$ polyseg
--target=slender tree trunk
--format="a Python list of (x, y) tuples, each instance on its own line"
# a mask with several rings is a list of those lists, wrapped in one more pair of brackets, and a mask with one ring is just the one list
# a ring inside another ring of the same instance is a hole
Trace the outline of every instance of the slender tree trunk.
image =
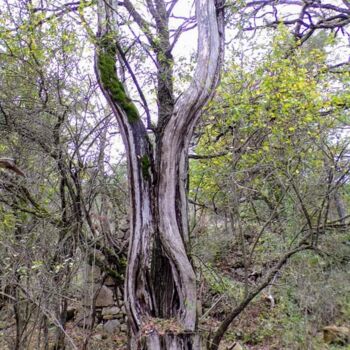
[(56, 332), (56, 338), (55, 343), (53, 347), (53, 350), (62, 350), (66, 349), (65, 342), (65, 334), (63, 330), (64, 330), (66, 325), (67, 305), (67, 301), (64, 299), (59, 301), (58, 309), (57, 311), (58, 319), (61, 325), (62, 325), (62, 329), (59, 327), (57, 327)]
[(337, 188), (334, 193), (334, 201), (338, 216), (339, 220), (341, 224), (345, 224), (346, 210), (346, 208), (341, 194)]

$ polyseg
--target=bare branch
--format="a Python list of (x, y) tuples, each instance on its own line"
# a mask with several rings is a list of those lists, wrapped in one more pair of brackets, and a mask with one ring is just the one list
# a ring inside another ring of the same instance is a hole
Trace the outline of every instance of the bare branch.
[(7, 158), (0, 158), (0, 168), (3, 168), (14, 172), (18, 175), (24, 177), (25, 177), (25, 175), (22, 170), (21, 170), (15, 165), (14, 160)]

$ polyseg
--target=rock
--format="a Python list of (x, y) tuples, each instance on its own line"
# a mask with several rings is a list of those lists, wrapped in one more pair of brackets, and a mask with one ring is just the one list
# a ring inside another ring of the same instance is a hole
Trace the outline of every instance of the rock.
[(125, 324), (121, 324), (120, 328), (121, 332), (122, 332), (126, 333), (127, 331), (127, 325)]
[(98, 307), (105, 307), (112, 306), (114, 303), (113, 296), (113, 292), (108, 287), (104, 286), (102, 286), (100, 290), (99, 289), (98, 294), (95, 301), (95, 306)]
[(115, 319), (115, 315), (104, 315), (103, 318), (103, 320), (110, 320)]
[(95, 331), (98, 332), (102, 332), (104, 328), (103, 329), (103, 325), (104, 324), (100, 323), (96, 326)]
[(330, 344), (334, 344), (345, 345), (350, 343), (350, 328), (344, 326), (340, 326), (330, 325), (332, 326), (327, 326), (323, 328), (323, 338), (326, 343)]
[(120, 325), (120, 321), (115, 319), (107, 321), (104, 325), (103, 324), (104, 329), (107, 333), (112, 334), (116, 333), (119, 329)]
[(102, 316), (109, 315), (117, 315), (121, 313), (121, 311), (119, 307), (115, 306), (111, 307), (107, 307), (102, 309)]
[(83, 302), (84, 306), (90, 307), (92, 305), (94, 296), (98, 293), (95, 300), (95, 307), (97, 308), (101, 308), (111, 306), (113, 306), (114, 302), (113, 298), (113, 294), (112, 290), (105, 286), (101, 286), (97, 284), (91, 284), (90, 287), (86, 288), (84, 291)]
[(93, 339), (98, 340), (102, 340), (103, 339), (102, 334), (95, 334), (93, 337)]

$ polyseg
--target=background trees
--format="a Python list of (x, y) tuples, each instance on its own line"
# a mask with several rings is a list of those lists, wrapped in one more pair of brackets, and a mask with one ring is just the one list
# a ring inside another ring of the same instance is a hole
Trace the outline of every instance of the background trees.
[[(344, 98), (342, 83), (340, 90), (333, 88), (336, 84), (333, 74), (329, 74), (322, 45), (313, 50), (313, 42), (301, 48), (294, 48), (295, 42), (283, 26), (275, 37), (270, 51), (262, 65), (250, 66), (248, 71), (239, 66), (229, 67), (213, 104), (208, 110), (198, 133), (198, 143), (192, 155), (191, 202), (194, 207), (195, 222), (194, 233), (211, 231), (200, 227), (203, 213), (209, 211), (216, 214), (211, 218), (217, 222), (216, 236), (218, 232), (223, 232), (221, 249), (230, 254), (224, 275), (235, 281), (231, 287), (242, 292), (240, 301), (235, 301), (236, 307), (227, 312), (213, 339), (212, 349), (216, 349), (223, 333), (251, 299), (265, 286), (278, 278), (281, 268), (294, 254), (311, 249), (324, 258), (329, 254), (329, 240), (335, 232), (333, 227), (346, 228), (346, 215), (343, 210), (344, 201), (337, 202), (348, 172), (345, 150), (349, 141), (341, 133), (344, 127), (343, 118), (347, 113), (346, 104), (335, 106), (333, 101)], [(199, 252), (199, 263), (207, 275), (206, 253)], [(227, 234), (234, 237), (234, 245), (227, 251)], [(343, 243), (347, 241), (347, 233), (343, 232), (338, 237)], [(274, 297), (270, 294), (266, 295), (274, 307)], [(223, 269), (220, 257), (219, 271)], [(346, 256), (349, 252), (341, 251)]]
[[(36, 340), (47, 348), (54, 342), (56, 348), (64, 348), (65, 326), (67, 318), (67, 304), (73, 294), (79, 297), (82, 284), (77, 285), (73, 278), (84, 263), (95, 261), (96, 250), (104, 250), (105, 259), (104, 270), (118, 263), (118, 255), (123, 256), (122, 244), (118, 245), (119, 250), (113, 250), (119, 239), (115, 232), (118, 228), (117, 221), (112, 228), (100, 227), (96, 217), (121, 217), (126, 214), (116, 207), (124, 201), (125, 191), (114, 192), (119, 185), (117, 177), (112, 178), (112, 170), (107, 153), (111, 146), (109, 142), (115, 123), (105, 110), (97, 93), (97, 85), (82, 68), (80, 62), (84, 48), (73, 33), (74, 23), (64, 22), (59, 27), (56, 21), (45, 22), (41, 13), (33, 8), (31, 4), (9, 4), (9, 9), (14, 8), (9, 17), (3, 16), (3, 28), (1, 40), (2, 53), (1, 96), (1, 153), (12, 158), (20, 169), (25, 169), (25, 177), (20, 178), (10, 171), (1, 173), (1, 194), (2, 276), (3, 300), (13, 306), (15, 317), (16, 333), (8, 339), (18, 349), (24, 349)], [(52, 341), (48, 330), (50, 322), (57, 327), (57, 339)], [(113, 266), (114, 274), (124, 273)], [(69, 335), (68, 340), (74, 344)]]

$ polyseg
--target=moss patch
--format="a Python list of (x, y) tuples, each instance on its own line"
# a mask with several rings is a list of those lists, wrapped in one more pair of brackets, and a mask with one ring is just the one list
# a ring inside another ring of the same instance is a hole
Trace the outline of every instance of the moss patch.
[(143, 155), (140, 159), (140, 162), (142, 174), (144, 178), (145, 179), (149, 179), (150, 175), (149, 173), (149, 169), (151, 165), (151, 162), (148, 156), (147, 155)]
[(108, 90), (112, 98), (125, 112), (130, 123), (135, 122), (139, 120), (139, 116), (137, 108), (131, 100), (126, 93), (123, 85), (117, 77), (115, 65), (116, 48), (112, 40), (107, 37), (101, 39), (99, 48), (98, 59), (98, 68), (100, 72), (101, 78), (102, 83), (105, 89)]

